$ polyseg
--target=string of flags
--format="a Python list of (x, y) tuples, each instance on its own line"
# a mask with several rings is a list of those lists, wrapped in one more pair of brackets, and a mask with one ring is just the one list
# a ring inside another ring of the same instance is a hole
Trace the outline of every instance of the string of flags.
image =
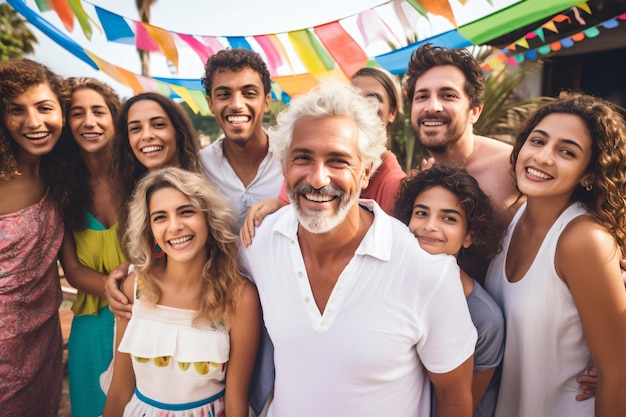
[[(257, 51), (265, 58), (272, 77), (272, 99), (288, 102), (290, 97), (308, 90), (325, 76), (347, 79), (364, 65), (380, 66), (394, 73), (404, 73), (412, 50), (426, 42), (452, 48), (480, 45), (525, 26), (554, 15), (551, 20), (499, 52), (486, 64), (485, 69), (492, 69), (505, 64), (516, 65), (536, 55), (548, 53), (559, 47), (555, 42), (520, 52), (522, 48), (528, 49), (537, 39), (544, 40), (544, 31), (559, 32), (559, 25), (572, 19), (562, 13), (574, 7), (591, 15), (587, 3), (574, 0), (483, 0), (479, 11), (470, 10), (466, 0), (393, 0), (344, 19), (282, 33), (248, 34), (238, 36), (180, 33), (119, 15), (85, 0), (34, 0), (38, 10), (28, 7), (25, 0), (6, 0), (10, 5), (28, 21), (61, 46), (94, 68), (102, 71), (120, 83), (129, 86), (134, 92), (155, 91), (170, 97), (183, 99), (195, 113), (210, 114), (200, 80), (175, 77), (147, 77), (110, 62), (74, 41), (68, 34), (74, 32), (76, 21), (86, 39), (91, 40), (95, 30), (108, 41), (163, 55), (177, 73), (179, 69), (179, 48), (191, 48), (203, 64), (210, 55), (222, 49), (240, 47)], [(395, 32), (382, 16), (382, 7), (393, 10)], [(52, 11), (57, 15), (65, 31), (51, 23), (44, 16)], [(582, 38), (591, 37), (600, 29), (596, 26), (582, 30)], [(581, 40), (581, 35), (559, 41), (561, 47)], [(623, 15), (602, 24), (607, 29), (625, 19)], [(386, 52), (375, 54), (371, 53), (373, 45), (386, 45)], [(352, 31), (348, 29), (349, 22), (357, 29)], [(84, 6), (95, 11), (91, 16)]]

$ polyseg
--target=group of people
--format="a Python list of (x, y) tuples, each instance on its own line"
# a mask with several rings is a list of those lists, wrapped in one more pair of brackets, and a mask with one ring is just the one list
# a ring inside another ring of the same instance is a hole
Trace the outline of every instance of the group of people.
[(223, 50), (208, 58), (202, 80), (210, 107), (224, 135), (202, 151), (190, 121), (174, 101), (155, 93), (141, 93), (121, 103), (109, 86), (89, 78), (62, 79), (40, 64), (25, 59), (0, 65), (0, 414), (56, 416), (62, 383), (62, 342), (57, 311), (61, 300), (56, 259), (60, 261), (67, 279), (78, 291), (68, 349), (70, 392), (73, 416), (246, 416), (383, 415), (406, 416), (609, 416), (626, 414), (626, 360), (626, 293), (619, 263), (626, 249), (626, 122), (608, 101), (585, 95), (567, 93), (533, 113), (512, 145), (472, 133), (484, 105), (484, 73), (468, 51), (424, 45), (413, 51), (403, 88), (410, 107), (412, 132), (431, 157), (407, 176), (391, 151), (391, 129), (403, 106), (399, 80), (379, 68), (363, 68), (347, 83), (327, 81), (291, 101), (268, 132), (261, 123), (270, 103), (270, 75), (260, 55), (244, 49)]

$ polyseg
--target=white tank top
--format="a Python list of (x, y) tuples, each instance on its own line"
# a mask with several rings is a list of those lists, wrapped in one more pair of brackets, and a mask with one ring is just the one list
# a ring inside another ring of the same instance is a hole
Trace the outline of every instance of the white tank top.
[(580, 393), (576, 377), (585, 372), (591, 361), (587, 345), (584, 339), (579, 315), (568, 287), (558, 276), (554, 264), (556, 247), (561, 233), (570, 221), (587, 212), (580, 204), (573, 204), (562, 213), (549, 230), (530, 268), (520, 281), (512, 283), (506, 279), (505, 264), (512, 234), (526, 207), (525, 203), (518, 211), (511, 222), (503, 242), (503, 250), (491, 261), (486, 278), (486, 289), (499, 305), (504, 313), (506, 329), (505, 352), (498, 400), (495, 417), (563, 417), (594, 416), (594, 399), (580, 402), (574, 398)]

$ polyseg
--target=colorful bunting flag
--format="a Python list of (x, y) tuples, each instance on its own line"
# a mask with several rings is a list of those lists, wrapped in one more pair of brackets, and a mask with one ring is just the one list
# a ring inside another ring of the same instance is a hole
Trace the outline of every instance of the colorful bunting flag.
[[(179, 57), (175, 39), (180, 39), (194, 51), (203, 62), (216, 52), (227, 47), (258, 48), (264, 55), (272, 76), (272, 96), (287, 103), (291, 96), (307, 91), (322, 79), (330, 77), (346, 80), (361, 67), (367, 65), (379, 65), (395, 74), (404, 72), (411, 52), (425, 42), (450, 48), (457, 48), (483, 44), (512, 30), (542, 19), (555, 13), (559, 14), (493, 56), (484, 66), (493, 69), (506, 65), (518, 65), (526, 60), (533, 59), (600, 35), (600, 28), (609, 29), (619, 26), (619, 21), (626, 20), (626, 13), (608, 20), (599, 25), (584, 28), (580, 32), (546, 45), (546, 30), (558, 35), (561, 24), (586, 24), (578, 9), (592, 14), (588, 4), (577, 0), (525, 0), (459, 27), (392, 51), (403, 43), (373, 7), (354, 16), (363, 42), (363, 47), (346, 30), (341, 20), (285, 33), (257, 35), (249, 38), (242, 36), (205, 36), (175, 33), (146, 23), (129, 20), (93, 4), (98, 20), (92, 19), (84, 9), (80, 0), (34, 0), (39, 11), (55, 10), (67, 32), (73, 32), (74, 16), (88, 40), (94, 35), (92, 25), (103, 31), (108, 41), (129, 44), (146, 51), (161, 53), (177, 68)], [(141, 76), (106, 61), (86, 50), (25, 5), (24, 0), (5, 0), (28, 20), (59, 44), (88, 64), (104, 72), (119, 82), (130, 87), (134, 92), (153, 91), (184, 100), (195, 113), (210, 114), (201, 80)], [(456, 26), (456, 20), (449, 0), (393, 0), (394, 11), (407, 38), (412, 29), (401, 5), (408, 4), (428, 19), (430, 14), (442, 16)], [(308, 72), (303, 74), (296, 72), (285, 47), (287, 41)], [(372, 57), (365, 50), (372, 44), (381, 41), (388, 45), (390, 52)], [(573, 19), (562, 12), (575, 5)], [(281, 70), (289, 71), (290, 75), (279, 75)], [(455, 0), (463, 5), (467, 0)], [(484, 0), (493, 6), (493, 0)], [(530, 47), (540, 40), (542, 44)]]
[(104, 32), (107, 40), (113, 42), (118, 42), (126, 44), (135, 44), (135, 34), (127, 23), (124, 18), (99, 7), (95, 6), (95, 10)]

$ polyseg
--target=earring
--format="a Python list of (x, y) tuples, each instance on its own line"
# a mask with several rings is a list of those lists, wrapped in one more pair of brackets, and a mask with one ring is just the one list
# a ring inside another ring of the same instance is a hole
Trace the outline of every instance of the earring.
[(588, 185), (584, 187), (587, 192), (590, 192), (592, 190), (593, 186), (593, 184), (588, 184)]
[(161, 258), (166, 255), (165, 254), (165, 253), (160, 246), (156, 243), (152, 249), (152, 255), (156, 258)]

